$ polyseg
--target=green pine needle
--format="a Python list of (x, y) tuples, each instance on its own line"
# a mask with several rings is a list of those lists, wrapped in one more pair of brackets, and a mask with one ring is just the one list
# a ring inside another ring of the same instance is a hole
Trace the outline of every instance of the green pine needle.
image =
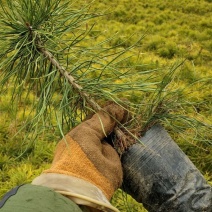
[[(57, 128), (64, 133), (83, 120), (86, 115), (94, 110), (98, 110), (100, 105), (107, 101), (114, 101), (121, 105), (128, 105), (134, 121), (128, 127), (131, 132), (138, 131), (144, 133), (153, 125), (159, 122), (176, 131), (181, 131), (181, 134), (187, 133), (190, 129), (196, 134), (195, 138), (211, 143), (208, 139), (201, 135), (201, 128), (212, 128), (209, 124), (197, 120), (191, 116), (187, 116), (186, 111), (191, 110), (193, 104), (185, 100), (182, 88), (172, 89), (172, 85), (176, 83), (175, 79), (183, 62), (176, 63), (167, 70), (142, 68), (139, 72), (137, 67), (129, 65), (131, 58), (136, 56), (130, 51), (139, 44), (143, 36), (132, 46), (123, 49), (123, 44), (112, 47), (109, 44), (113, 37), (109, 38), (105, 41), (92, 45), (93, 41), (90, 34), (94, 26), (89, 20), (100, 16), (89, 12), (90, 4), (78, 9), (73, 9), (69, 1), (49, 0), (45, 2), (40, 0), (34, 1), (26, 0), (12, 1), (8, 0), (0, 3), (1, 8), (0, 35), (0, 51), (1, 87), (2, 93), (7, 92), (8, 86), (13, 85), (11, 105), (18, 115), (20, 104), (23, 111), (24, 122), (19, 128), (18, 133), (25, 131), (24, 140), (31, 140), (30, 145), (38, 135), (48, 130)], [(123, 97), (129, 99), (123, 101)]]

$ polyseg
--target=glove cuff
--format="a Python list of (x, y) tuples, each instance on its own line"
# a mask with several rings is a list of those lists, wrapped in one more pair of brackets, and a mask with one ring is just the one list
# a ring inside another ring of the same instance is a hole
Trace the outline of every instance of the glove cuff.
[(32, 184), (35, 185), (39, 185), (51, 188), (55, 190), (55, 192), (56, 192), (60, 193), (73, 201), (77, 204), (80, 205), (84, 205), (95, 208), (101, 211), (115, 212), (119, 212), (119, 210), (112, 206), (106, 197), (100, 189), (94, 185), (84, 180), (80, 179), (76, 177), (64, 175), (63, 174), (51, 173), (44, 173), (39, 176), (33, 180)]

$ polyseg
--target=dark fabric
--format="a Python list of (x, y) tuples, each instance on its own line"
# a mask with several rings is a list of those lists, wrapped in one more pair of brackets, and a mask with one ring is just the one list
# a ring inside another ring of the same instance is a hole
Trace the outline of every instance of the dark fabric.
[[(64, 196), (47, 187), (28, 184), (21, 186), (12, 189), (10, 192), (5, 195), (7, 196), (3, 198), (4, 202), (3, 206), (0, 210), (2, 212), (82, 212), (78, 205), (77, 205), (72, 201)], [(6, 202), (5, 200), (4, 198), (6, 198)]]
[(6, 202), (11, 196), (15, 195), (20, 187), (24, 185), (23, 184), (21, 185), (20, 185), (12, 189), (5, 194), (0, 202), (0, 208), (2, 208)]
[(129, 148), (127, 152), (122, 155), (122, 160), (124, 175), (123, 189), (137, 201), (143, 203), (144, 207), (150, 212), (212, 212), (212, 188), (206, 181), (199, 171), (172, 139), (163, 127), (159, 125), (155, 125), (141, 138), (142, 144), (136, 144)]

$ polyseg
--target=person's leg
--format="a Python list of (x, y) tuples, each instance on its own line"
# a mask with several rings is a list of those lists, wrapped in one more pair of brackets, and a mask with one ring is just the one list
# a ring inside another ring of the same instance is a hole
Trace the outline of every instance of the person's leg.
[(147, 210), (153, 212), (192, 212), (190, 211), (212, 212), (212, 188), (206, 181), (201, 173), (178, 146), (163, 127), (159, 125), (155, 125), (150, 129), (148, 130), (144, 136), (140, 138), (142, 143), (142, 144), (137, 143), (130, 147), (122, 156), (122, 162), (124, 177), (122, 186), (123, 190), (129, 194), (138, 202), (142, 203)]

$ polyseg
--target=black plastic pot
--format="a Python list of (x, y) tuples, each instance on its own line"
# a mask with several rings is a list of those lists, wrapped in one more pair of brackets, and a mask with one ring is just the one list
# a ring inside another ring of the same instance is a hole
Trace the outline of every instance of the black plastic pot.
[(146, 209), (150, 212), (189, 212), (193, 211), (204, 212), (212, 212), (212, 188), (207, 183), (203, 176), (200, 172), (172, 139), (167, 132), (162, 126), (156, 125), (151, 128), (141, 139), (143, 144), (136, 144), (130, 147), (122, 156), (122, 161), (124, 174), (123, 189), (125, 191), (129, 194), (137, 201), (143, 204)]

